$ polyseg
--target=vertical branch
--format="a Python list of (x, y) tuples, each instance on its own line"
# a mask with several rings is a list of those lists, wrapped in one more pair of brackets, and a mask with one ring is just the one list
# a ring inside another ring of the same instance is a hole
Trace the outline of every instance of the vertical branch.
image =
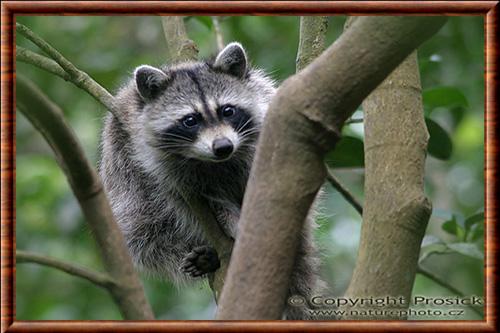
[(189, 38), (186, 31), (182, 16), (166, 16), (162, 18), (162, 24), (164, 33), (166, 40), (168, 52), (168, 58), (171, 63), (193, 60), (196, 60), (199, 52), (198, 48), (195, 43), (191, 40)]
[(308, 16), (302, 16), (300, 19), (300, 29), (299, 44), (296, 62), (296, 71), (298, 72), (302, 69), (322, 53), (325, 47), (325, 38), (328, 25), (328, 17)]
[(100, 180), (88, 161), (74, 133), (64, 120), (64, 116), (60, 108), (48, 99), (35, 85), (25, 78), (18, 76), (16, 82), (17, 106), (46, 139), (54, 151), (58, 162), (64, 172), (86, 218), (95, 238), (107, 271), (116, 284), (109, 285), (109, 290), (125, 319), (140, 319), (144, 320), (153, 319), (153, 314), (145, 297), (143, 287), (135, 270), (124, 241), (122, 233), (115, 221)]
[[(414, 52), (382, 82), (380, 86), (370, 94), (363, 103), (365, 134), (365, 199), (360, 246), (353, 276), (345, 296), (353, 299), (367, 297), (402, 297), (407, 302), (402, 305), (394, 305), (394, 309), (407, 309), (417, 269), (420, 246), (431, 211), (431, 205), (424, 193), (424, 168), (428, 135), (424, 120), (421, 92), (421, 87), (416, 52)], [(358, 319), (406, 319), (396, 315), (371, 316)]]
[(213, 23), (216, 40), (217, 48), (220, 53), (224, 47), (224, 40), (223, 35), (220, 24), (220, 17), (216, 16), (212, 16), (212, 21)]
[[(233, 246), (233, 242), (231, 238), (226, 235), (220, 227), (213, 213), (207, 203), (203, 198), (190, 195), (189, 199), (185, 193), (180, 193), (193, 212), (201, 226), (208, 240), (218, 253), (221, 267), (215, 273), (209, 276), (209, 281), (217, 301), (221, 293)], [(197, 46), (188, 38), (182, 17), (167, 16), (162, 18), (162, 22), (169, 51), (170, 60), (174, 63), (189, 60), (195, 60), (198, 52)]]

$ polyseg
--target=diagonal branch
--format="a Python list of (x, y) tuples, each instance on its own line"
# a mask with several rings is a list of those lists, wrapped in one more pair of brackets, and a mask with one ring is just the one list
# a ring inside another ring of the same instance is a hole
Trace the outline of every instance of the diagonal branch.
[(52, 102), (31, 82), (22, 76), (18, 76), (16, 80), (16, 107), (23, 113), (45, 138), (55, 153), (57, 161), (64, 172), (95, 238), (107, 271), (116, 284), (112, 285), (109, 289), (124, 318), (129, 319), (153, 319), (153, 314), (146, 299), (142, 285), (127, 250), (123, 236), (114, 218), (100, 179), (86, 158), (82, 148), (74, 133), (66, 122), (60, 108)]
[(239, 226), (239, 231), (223, 291), (219, 303), (217, 319), (226, 320), (257, 320), (281, 318), (304, 220), (319, 189), (327, 176), (323, 160), (326, 153), (333, 148), (338, 140), (341, 127), (367, 95), (419, 45), (435, 33), (446, 21), (446, 17), (361, 17), (332, 45), (309, 65), (283, 83), (271, 103), (260, 139), (245, 196)]
[[(417, 273), (422, 275), (426, 277), (436, 283), (447, 289), (458, 296), (462, 298), (465, 298), (465, 294), (447, 282), (446, 280), (442, 279), (436, 275), (419, 265), (417, 269)], [(481, 310), (469, 304), (467, 306), (476, 313), (482, 317), (484, 317), (484, 313)]]
[(31, 51), (20, 46), (16, 46), (16, 60), (33, 65), (49, 72), (67, 81), (71, 81), (71, 77), (58, 63), (51, 59)]
[[(95, 81), (86, 73), (80, 70), (75, 66), (53, 47), (28, 28), (20, 23), (16, 23), (16, 31), (28, 39), (36, 45), (59, 65), (60, 69), (55, 66), (50, 60), (33, 52), (31, 52), (19, 47), (20, 51), (15, 54), (21, 56), (20, 60), (32, 64), (48, 71), (70, 81), (87, 92), (99, 102), (105, 106), (110, 112), (114, 113), (113, 102), (114, 98), (108, 91)], [(66, 72), (68, 76), (62, 74), (61, 69)]]
[[(296, 63), (296, 71), (298, 72), (316, 58), (324, 51), (325, 45), (325, 39), (328, 26), (328, 18), (326, 17), (304, 16), (300, 18), (300, 32), (299, 45)], [(327, 179), (332, 186), (362, 215), (362, 206), (350, 192), (336, 178), (331, 171), (328, 170)]]
[(85, 279), (96, 285), (101, 287), (109, 291), (109, 289), (117, 286), (117, 284), (109, 275), (91, 270), (75, 264), (58, 259), (26, 251), (16, 250), (16, 263), (34, 263), (58, 269), (71, 275)]
[(342, 184), (339, 181), (333, 174), (329, 169), (326, 176), (326, 178), (331, 185), (351, 204), (360, 215), (363, 215), (363, 209), (361, 204), (347, 188)]

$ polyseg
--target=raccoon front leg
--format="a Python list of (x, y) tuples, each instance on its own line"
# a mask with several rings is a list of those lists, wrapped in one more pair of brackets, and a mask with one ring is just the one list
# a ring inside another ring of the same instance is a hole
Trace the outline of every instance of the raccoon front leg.
[(220, 262), (217, 253), (215, 249), (209, 246), (202, 246), (194, 248), (188, 255), (186, 255), (182, 262), (181, 269), (184, 273), (192, 277), (198, 277), (203, 275), (209, 273), (216, 271), (220, 266)]
[(224, 207), (217, 204), (211, 203), (212, 208), (215, 214), (218, 224), (226, 235), (234, 240), (236, 239), (237, 230), (238, 222), (240, 215), (240, 209), (235, 205), (229, 204)]

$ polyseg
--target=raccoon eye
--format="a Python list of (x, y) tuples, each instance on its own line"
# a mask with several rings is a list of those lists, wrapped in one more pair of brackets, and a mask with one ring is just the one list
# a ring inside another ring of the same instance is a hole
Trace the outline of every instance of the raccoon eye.
[(228, 105), (222, 107), (222, 112), (221, 112), (223, 117), (229, 117), (233, 116), (236, 112), (236, 108), (232, 106)]
[(183, 118), (182, 122), (185, 127), (190, 128), (196, 126), (198, 123), (197, 119), (193, 116), (185, 116), (187, 117)]

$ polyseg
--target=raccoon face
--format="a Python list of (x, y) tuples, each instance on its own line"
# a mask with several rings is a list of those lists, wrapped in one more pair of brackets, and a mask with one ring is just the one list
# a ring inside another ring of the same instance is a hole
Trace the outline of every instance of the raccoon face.
[(180, 155), (185, 158), (216, 162), (229, 160), (232, 156), (255, 141), (270, 97), (268, 91), (274, 91), (271, 82), (260, 73), (248, 69), (245, 51), (239, 43), (232, 43), (219, 53), (213, 64), (200, 62), (179, 64), (162, 70), (149, 66), (139, 66), (134, 73), (137, 90), (143, 102), (142, 113), (140, 119), (150, 146), (168, 154)]

